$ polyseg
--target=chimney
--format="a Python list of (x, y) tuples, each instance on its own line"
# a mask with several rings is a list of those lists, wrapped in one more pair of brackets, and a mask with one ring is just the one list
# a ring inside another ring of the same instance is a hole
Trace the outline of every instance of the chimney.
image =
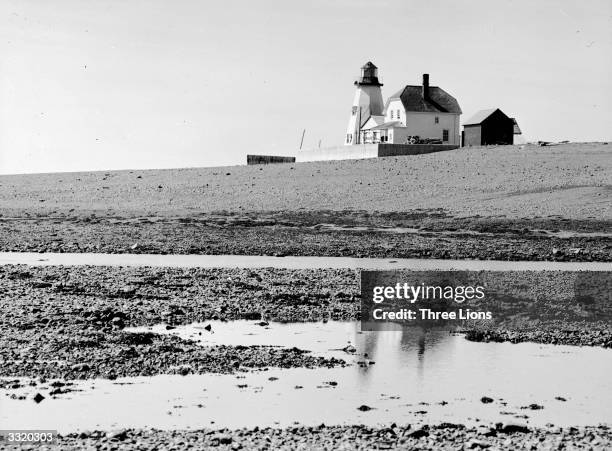
[(423, 74), (422, 91), (422, 96), (424, 100), (429, 100), (429, 74)]

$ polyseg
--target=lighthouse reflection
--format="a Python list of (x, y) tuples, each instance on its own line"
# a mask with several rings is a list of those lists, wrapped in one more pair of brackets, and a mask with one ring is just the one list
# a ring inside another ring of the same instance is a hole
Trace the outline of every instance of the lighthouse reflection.
[[(357, 350), (358, 371), (365, 384), (372, 374), (379, 371), (403, 373), (408, 367), (414, 370), (419, 381), (424, 377), (425, 367), (440, 366), (443, 371), (444, 360), (443, 355), (447, 354), (448, 348), (453, 346), (453, 337), (448, 328), (428, 328), (417, 326), (407, 327), (396, 324), (388, 323), (381, 330), (373, 331), (361, 331), (361, 324), (355, 324), (355, 346)], [(430, 360), (426, 366), (426, 359)], [(377, 366), (377, 362), (383, 364)]]

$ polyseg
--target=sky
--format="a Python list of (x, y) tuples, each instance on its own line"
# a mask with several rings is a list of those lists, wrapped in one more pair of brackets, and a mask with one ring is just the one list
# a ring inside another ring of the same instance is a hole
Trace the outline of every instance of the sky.
[(460, 101), (463, 122), (479, 109), (498, 107), (517, 120), (527, 140), (612, 141), (612, 0), (472, 0), (468, 1), (316, 0), (226, 0), (222, 2), (154, 0), (0, 0), (0, 170), (1, 174), (91, 170), (218, 166), (246, 163), (246, 153), (296, 155), (304, 128), (304, 148), (342, 145), (360, 67), (370, 59), (379, 67), (384, 99), (408, 84), (420, 84), (423, 73), (430, 73), (430, 85), (440, 86)]

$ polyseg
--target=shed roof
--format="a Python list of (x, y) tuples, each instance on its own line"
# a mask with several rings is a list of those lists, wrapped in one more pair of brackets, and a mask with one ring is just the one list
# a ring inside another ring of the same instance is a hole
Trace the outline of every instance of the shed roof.
[(477, 112), (465, 122), (464, 123), (463, 125), (476, 125), (480, 124), (492, 114), (499, 109), (495, 108), (490, 108), (492, 109), (487, 109), (481, 110)]
[(456, 99), (441, 88), (436, 86), (429, 86), (429, 99), (424, 99), (421, 85), (408, 85), (390, 97), (387, 102), (387, 107), (390, 100), (400, 99), (406, 111), (411, 112), (445, 112), (457, 114), (462, 114), (461, 109)]

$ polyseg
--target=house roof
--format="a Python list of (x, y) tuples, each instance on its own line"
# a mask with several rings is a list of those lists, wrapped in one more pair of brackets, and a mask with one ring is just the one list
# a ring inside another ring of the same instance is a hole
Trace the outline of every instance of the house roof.
[[(370, 115), (369, 117), (364, 124), (363, 123), (361, 129), (369, 129), (376, 126), (380, 125), (384, 122), (384, 118), (386, 118), (382, 115)], [(368, 126), (368, 124), (371, 120), (373, 123), (372, 125)]]
[(368, 61), (363, 67), (362, 65), (362, 69), (372, 68), (377, 69), (377, 65), (376, 67), (371, 61)]
[(456, 99), (441, 88), (436, 86), (429, 86), (429, 100), (424, 100), (422, 92), (422, 86), (418, 85), (408, 85), (390, 97), (387, 101), (386, 108), (391, 100), (400, 99), (406, 111), (413, 112), (444, 112), (458, 114), (462, 113), (461, 109)]
[(403, 127), (399, 121), (395, 121), (391, 122), (387, 122), (370, 128), (367, 130), (382, 130), (392, 128)]
[(477, 112), (465, 122), (464, 123), (463, 125), (476, 125), (480, 124), (492, 114), (499, 109), (495, 108), (490, 108), (492, 109), (487, 109), (481, 110)]
[(371, 113), (369, 106), (363, 108), (360, 113), (361, 115), (359, 127), (362, 128), (372, 116)]

